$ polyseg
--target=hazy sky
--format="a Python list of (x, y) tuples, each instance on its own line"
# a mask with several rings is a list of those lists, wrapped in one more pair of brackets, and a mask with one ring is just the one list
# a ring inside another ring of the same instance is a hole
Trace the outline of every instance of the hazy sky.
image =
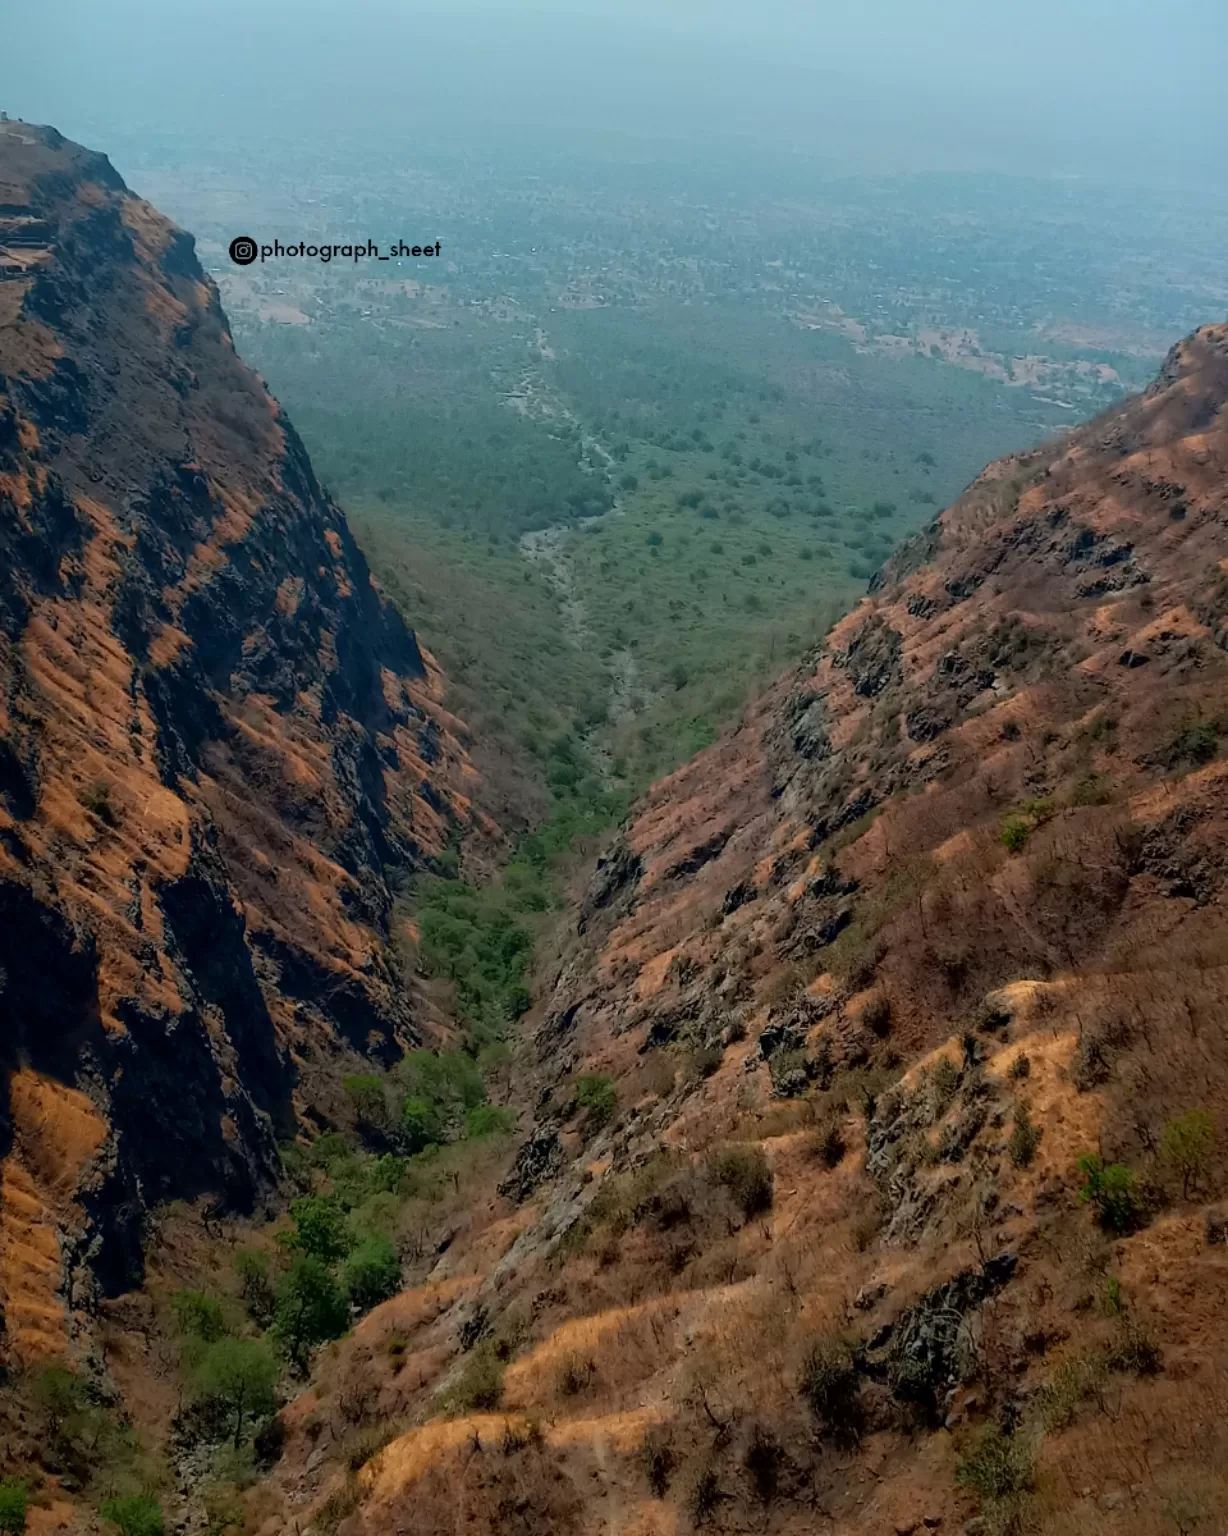
[(107, 138), (274, 134), (429, 132), (468, 143), (521, 126), (526, 135), (569, 140), (590, 130), (640, 142), (741, 143), (815, 155), (831, 169), (989, 168), (1196, 184), (1228, 181), (1228, 0), (746, 0), (451, 0), (36, 0), (0, 0), (0, 107), (106, 146)]

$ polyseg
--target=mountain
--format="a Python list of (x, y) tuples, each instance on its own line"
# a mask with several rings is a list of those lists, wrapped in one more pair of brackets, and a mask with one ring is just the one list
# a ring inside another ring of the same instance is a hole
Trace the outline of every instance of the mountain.
[[(276, 1480), (289, 1497), (344, 1497), (345, 1533), (451, 1531), (460, 1508), (470, 1530), (673, 1532), (698, 1527), (853, 1533), (1216, 1530), (1228, 1512), (1223, 1394), (1228, 1223), (1214, 1201), (1228, 1178), (1228, 587), (1228, 326), (1211, 326), (1175, 347), (1150, 390), (1057, 442), (995, 464), (880, 572), (866, 598), (723, 739), (652, 789), (579, 895), (524, 1046), (534, 1124), (497, 1191), (412, 1289), (369, 1314), (296, 1418)], [(356, 1483), (302, 1427), (345, 1412), (374, 1435)]]
[(498, 829), (472, 807), (475, 778), (436, 665), (373, 585), (365, 560), (275, 400), (236, 354), (215, 287), (197, 264), (192, 239), (128, 191), (107, 161), (45, 129), (0, 123), (0, 1068), (0, 1298), (11, 1344), (28, 1355), (57, 1353), (71, 1332), (95, 1285), (112, 1294), (140, 1280), (143, 1216), (154, 1203), (209, 1194), (249, 1210), (277, 1177), (276, 1145), (328, 1090), (317, 1068), (345, 1051), (389, 1061), (422, 1035), (393, 934), (391, 878), (421, 867), (467, 829), (493, 841)]

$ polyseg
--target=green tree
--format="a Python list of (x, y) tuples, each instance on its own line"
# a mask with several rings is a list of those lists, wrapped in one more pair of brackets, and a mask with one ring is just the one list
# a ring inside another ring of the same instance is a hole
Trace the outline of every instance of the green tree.
[(291, 1203), (291, 1214), (296, 1228), (289, 1238), (289, 1244), (302, 1253), (327, 1265), (344, 1258), (352, 1246), (343, 1211), (338, 1201), (330, 1196), (304, 1196)]
[(26, 1531), (28, 1499), (25, 1481), (10, 1478), (0, 1480), (0, 1532), (5, 1536), (21, 1536)]
[(348, 1304), (336, 1280), (322, 1261), (310, 1255), (303, 1254), (296, 1257), (277, 1289), (273, 1328), (274, 1335), (297, 1370), (305, 1370), (313, 1346), (345, 1333), (349, 1320)]
[(66, 1422), (84, 1406), (86, 1399), (84, 1383), (63, 1364), (52, 1363), (39, 1372), (34, 1383), (34, 1396), (45, 1417), (47, 1428), (53, 1440), (60, 1440), (65, 1430)]
[(180, 1332), (187, 1338), (199, 1340), (206, 1344), (211, 1344), (224, 1336), (227, 1332), (220, 1302), (217, 1297), (202, 1291), (180, 1290), (171, 1297), (171, 1304)]
[(194, 1384), (200, 1397), (217, 1404), (224, 1414), (236, 1449), (241, 1448), (246, 1432), (253, 1420), (272, 1412), (275, 1406), (276, 1363), (268, 1347), (261, 1342), (224, 1337), (209, 1346), (194, 1375)]
[(1210, 1157), (1214, 1136), (1211, 1116), (1205, 1109), (1195, 1108), (1169, 1122), (1164, 1131), (1161, 1143), (1161, 1151), (1165, 1161), (1182, 1177), (1182, 1199), (1186, 1198), (1205, 1170)]
[(117, 1527), (122, 1536), (164, 1536), (163, 1516), (158, 1502), (147, 1494), (121, 1496), (104, 1500), (99, 1508), (100, 1516)]
[(401, 1268), (395, 1247), (387, 1235), (373, 1234), (362, 1241), (348, 1258), (342, 1272), (343, 1284), (352, 1304), (361, 1310), (367, 1310), (396, 1293), (401, 1287)]
[(1078, 1159), (1078, 1168), (1084, 1179), (1079, 1199), (1094, 1206), (1099, 1223), (1105, 1230), (1125, 1236), (1141, 1225), (1145, 1215), (1145, 1205), (1135, 1174), (1128, 1166), (1118, 1163), (1106, 1165), (1100, 1155), (1088, 1153)]

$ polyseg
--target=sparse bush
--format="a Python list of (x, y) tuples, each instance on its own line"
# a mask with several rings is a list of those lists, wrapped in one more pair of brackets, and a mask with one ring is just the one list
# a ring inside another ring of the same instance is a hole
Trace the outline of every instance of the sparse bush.
[(111, 798), (111, 786), (106, 780), (98, 780), (83, 788), (78, 794), (79, 802), (100, 821), (109, 828), (116, 828), (120, 822), (120, 815)]
[(1135, 1174), (1128, 1166), (1118, 1163), (1106, 1165), (1100, 1155), (1088, 1153), (1079, 1158), (1077, 1167), (1085, 1180), (1079, 1194), (1082, 1201), (1093, 1205), (1099, 1223), (1104, 1230), (1119, 1235), (1128, 1235), (1141, 1225), (1146, 1215), (1146, 1205)]
[(709, 1161), (709, 1167), (715, 1181), (727, 1189), (744, 1216), (748, 1220), (769, 1210), (773, 1202), (773, 1175), (765, 1153), (761, 1147), (748, 1145), (734, 1145), (720, 1149), (713, 1153)]
[(607, 1076), (599, 1074), (583, 1075), (577, 1082), (575, 1094), (576, 1102), (585, 1113), (589, 1126), (594, 1129), (604, 1127), (613, 1117), (617, 1104), (617, 1096), (612, 1080)]
[(1012, 1132), (1009, 1141), (1009, 1152), (1012, 1163), (1017, 1168), (1026, 1169), (1031, 1165), (1040, 1142), (1043, 1132), (1031, 1119), (1027, 1105), (1022, 1103), (1015, 1108)]
[(1162, 1359), (1158, 1343), (1145, 1325), (1136, 1318), (1127, 1316), (1106, 1352), (1105, 1361), (1111, 1370), (1142, 1376), (1153, 1376), (1160, 1370)]
[(1030, 1448), (1021, 1437), (1008, 1435), (992, 1429), (982, 1434), (957, 1465), (956, 1481), (986, 1501), (998, 1501), (1026, 1492), (1031, 1488), (1034, 1476), (1034, 1456)]
[(458, 1415), (479, 1411), (493, 1411), (498, 1408), (503, 1396), (503, 1367), (492, 1341), (484, 1340), (472, 1352), (465, 1366), (445, 1396), (443, 1404), (445, 1411)]
[(1171, 1121), (1164, 1130), (1161, 1142), (1161, 1153), (1166, 1163), (1182, 1178), (1182, 1199), (1188, 1198), (1191, 1188), (1196, 1186), (1205, 1170), (1210, 1157), (1213, 1141), (1213, 1123), (1210, 1115), (1205, 1109), (1195, 1108)]
[(785, 1451), (777, 1438), (764, 1426), (756, 1424), (753, 1429), (743, 1459), (743, 1465), (747, 1473), (757, 1501), (765, 1505), (773, 1503), (778, 1494), (781, 1473), (786, 1459)]
[(28, 1495), (25, 1482), (17, 1479), (7, 1478), (0, 1481), (0, 1532), (5, 1536), (21, 1536), (26, 1531), (27, 1521)]
[(892, 1025), (892, 1006), (889, 998), (880, 994), (868, 1002), (861, 1015), (862, 1021), (878, 1039), (885, 1039), (890, 1034)]
[(697, 1047), (688, 1054), (684, 1069), (687, 1080), (692, 1082), (706, 1080), (718, 1071), (724, 1059), (723, 1048), (717, 1044), (705, 1044)]
[(565, 1360), (558, 1376), (558, 1390), (562, 1396), (576, 1396), (584, 1392), (591, 1384), (596, 1373), (595, 1362), (590, 1358), (572, 1353)]
[(121, 1496), (104, 1500), (98, 1508), (102, 1518), (117, 1527), (122, 1536), (163, 1536), (164, 1526), (161, 1508), (155, 1499), (145, 1493)]
[(1060, 1363), (1048, 1382), (1038, 1390), (1036, 1401), (1040, 1421), (1046, 1431), (1055, 1432), (1071, 1424), (1081, 1404), (1090, 1397), (1099, 1397), (1103, 1389), (1107, 1365), (1103, 1351), (1093, 1349), (1070, 1357)]
[(824, 1168), (832, 1170), (839, 1166), (847, 1152), (847, 1146), (842, 1126), (837, 1118), (831, 1116), (812, 1133), (811, 1147), (814, 1155)]
[(700, 1472), (691, 1486), (686, 1499), (686, 1506), (693, 1522), (697, 1526), (705, 1523), (715, 1512), (724, 1495), (720, 1487), (718, 1476), (714, 1468), (709, 1465)]
[(240, 1282), (240, 1295), (253, 1321), (262, 1329), (270, 1326), (275, 1308), (275, 1297), (270, 1275), (271, 1267), (269, 1257), (265, 1252), (257, 1249), (238, 1250), (234, 1256), (233, 1265)]
[(1012, 1080), (1019, 1081), (1029, 1078), (1031, 1070), (1031, 1061), (1027, 1053), (1021, 1052), (1013, 1060), (1007, 1073)]
[(799, 1378), (799, 1390), (820, 1431), (838, 1438), (856, 1439), (860, 1432), (859, 1379), (851, 1349), (845, 1340), (835, 1336), (825, 1336), (812, 1341), (805, 1353)]
[(647, 1481), (654, 1497), (661, 1499), (665, 1497), (676, 1461), (671, 1442), (659, 1430), (650, 1430), (646, 1435), (641, 1448), (641, 1459)]

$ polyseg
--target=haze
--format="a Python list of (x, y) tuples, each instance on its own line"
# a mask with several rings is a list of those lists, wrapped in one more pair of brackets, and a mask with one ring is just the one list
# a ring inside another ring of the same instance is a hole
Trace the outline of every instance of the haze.
[(804, 155), (828, 171), (968, 169), (1099, 177), (1122, 181), (1225, 185), (1228, 142), (1228, 18), (1221, 0), (996, 0), (879, 0), (856, 6), (762, 0), (754, 5), (681, 1), (532, 6), (513, 0), (443, 6), (243, 0), (170, 7), (137, 0), (101, 7), (89, 0), (46, 0), (36, 7), (9, 6), (0, 71), (0, 104), (16, 115), (55, 122), (66, 133), (115, 146), (130, 133), (221, 137), (403, 134), (476, 145), (513, 127), (526, 144), (613, 134), (631, 144), (764, 148)]

